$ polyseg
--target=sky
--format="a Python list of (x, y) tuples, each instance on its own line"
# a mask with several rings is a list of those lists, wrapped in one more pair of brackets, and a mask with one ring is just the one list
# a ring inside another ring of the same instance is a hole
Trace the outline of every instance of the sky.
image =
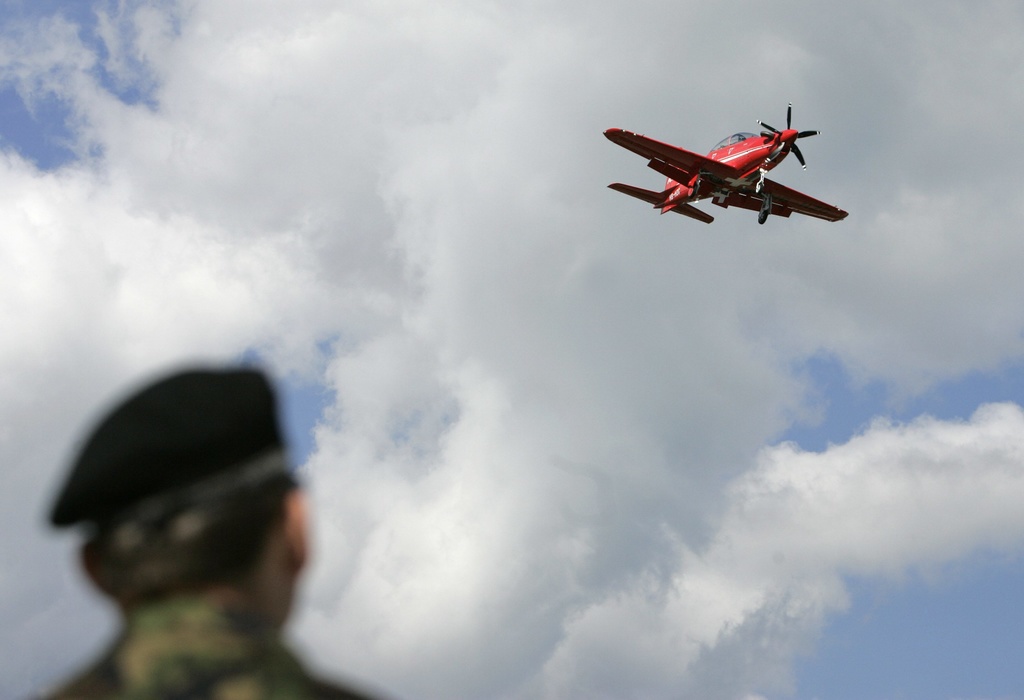
[[(94, 656), (116, 630), (117, 616), (77, 573), (75, 534), (51, 532), (44, 519), (75, 448), (101, 410), (130, 388), (175, 366), (245, 362), (266, 367), (279, 385), (296, 464), (313, 497), (316, 555), (287, 636), (315, 669), (394, 698), (548, 699), (609, 698), (1008, 700), (1024, 697), (1021, 592), (1024, 588), (1024, 284), (1017, 132), (1024, 112), (1024, 7), (1014, 2), (795, 3), (402, 1), (5, 0), (0, 10), (0, 461), (5, 488), (0, 496), (0, 697), (28, 697)], [(800, 143), (809, 168), (785, 161), (772, 178), (851, 212), (838, 224), (794, 216), (756, 225), (756, 213), (698, 205), (717, 216), (712, 226), (656, 211), (605, 186), (619, 181), (657, 190), (663, 178), (601, 134), (617, 126), (703, 153), (727, 134), (780, 123), (791, 101), (794, 128), (823, 132)]]

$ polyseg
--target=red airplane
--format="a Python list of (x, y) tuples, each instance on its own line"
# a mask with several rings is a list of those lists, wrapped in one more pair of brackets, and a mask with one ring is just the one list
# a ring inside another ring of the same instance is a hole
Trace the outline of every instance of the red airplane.
[(847, 212), (767, 179), (764, 175), (792, 152), (806, 170), (806, 162), (795, 141), (821, 133), (817, 131), (799, 131), (791, 129), (792, 103), (787, 110), (787, 129), (780, 130), (758, 120), (763, 130), (759, 136), (745, 131), (723, 139), (705, 156), (614, 127), (604, 132), (609, 140), (650, 160), (647, 166), (667, 177), (665, 189), (660, 192), (615, 182), (608, 187), (652, 204), (663, 213), (673, 211), (707, 223), (715, 219), (690, 203), (708, 198), (721, 207), (733, 206), (758, 211), (758, 224), (764, 224), (769, 215), (788, 217), (794, 212), (830, 221), (845, 219)]

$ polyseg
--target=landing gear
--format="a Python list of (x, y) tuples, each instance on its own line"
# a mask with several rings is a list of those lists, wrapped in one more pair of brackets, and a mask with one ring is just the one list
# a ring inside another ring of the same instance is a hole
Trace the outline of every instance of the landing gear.
[(755, 188), (756, 193), (760, 194), (764, 186), (765, 178), (768, 171), (763, 166), (759, 171), (759, 178)]
[(772, 199), (770, 194), (765, 194), (762, 199), (762, 205), (758, 217), (758, 223), (763, 225), (766, 221), (771, 211), (772, 205)]

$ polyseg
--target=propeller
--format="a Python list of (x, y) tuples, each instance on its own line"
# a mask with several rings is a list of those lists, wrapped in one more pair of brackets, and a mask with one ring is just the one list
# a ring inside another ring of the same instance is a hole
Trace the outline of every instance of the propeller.
[(806, 163), (804, 158), (798, 146), (794, 143), (791, 147), (791, 151), (797, 158), (803, 168), (806, 169)]
[[(796, 140), (820, 134), (822, 132), (815, 130), (799, 131), (794, 136), (790, 145), (790, 149), (796, 156), (803, 168), (806, 169), (806, 163), (802, 153), (795, 142)], [(783, 136), (784, 132), (762, 121), (758, 120), (758, 124), (767, 131), (762, 131), (761, 135), (765, 137)], [(787, 111), (786, 128), (786, 132), (791, 132), (792, 103), (789, 103)]]

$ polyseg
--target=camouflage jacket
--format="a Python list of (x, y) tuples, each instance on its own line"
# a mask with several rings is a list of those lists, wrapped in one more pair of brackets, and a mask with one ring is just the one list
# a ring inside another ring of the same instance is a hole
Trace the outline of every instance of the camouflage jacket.
[(42, 696), (45, 700), (76, 700), (88, 698), (114, 698), (126, 700), (334, 700), (367, 700), (366, 696), (313, 679), (283, 644), (276, 630), (263, 619), (252, 614), (222, 609), (199, 599), (175, 598), (132, 611), (121, 636), (96, 664), (55, 691)]

